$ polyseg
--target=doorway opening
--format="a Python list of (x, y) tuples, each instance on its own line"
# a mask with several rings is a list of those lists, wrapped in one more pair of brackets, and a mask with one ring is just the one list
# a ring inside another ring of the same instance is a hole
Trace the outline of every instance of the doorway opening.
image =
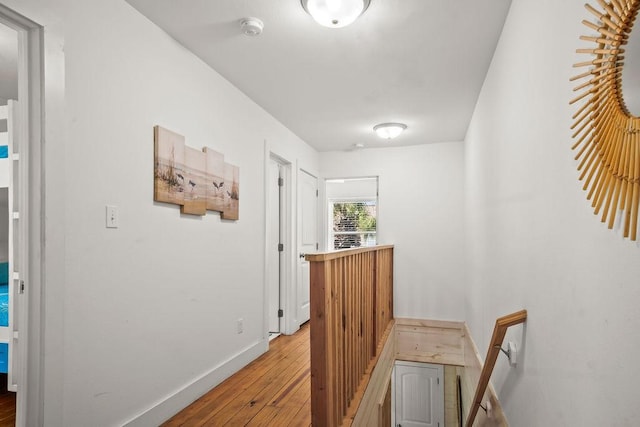
[(0, 425), (14, 425), (16, 418), (16, 401), (17, 383), (16, 372), (17, 362), (16, 341), (17, 327), (17, 284), (12, 279), (10, 272), (14, 272), (14, 222), (11, 218), (15, 203), (14, 190), (15, 186), (11, 155), (14, 151), (13, 142), (15, 137), (18, 94), (18, 33), (7, 25), (0, 24), (0, 406), (3, 410), (0, 416)]
[(292, 251), (290, 226), (291, 222), (291, 164), (277, 155), (270, 153), (267, 159), (267, 164), (265, 176), (266, 204), (266, 264), (265, 268), (266, 286), (266, 299), (265, 318), (269, 341), (283, 333), (289, 333), (288, 323), (291, 318), (288, 307), (289, 301), (290, 271)]
[(0, 25), (14, 33), (9, 32), (17, 47), (17, 96), (5, 96), (7, 132), (7, 149), (6, 162), (8, 179), (7, 192), (7, 212), (8, 216), (7, 237), (7, 331), (7, 377), (8, 389), (17, 391), (15, 407), (15, 425), (43, 425), (42, 354), (42, 314), (43, 298), (42, 294), (43, 218), (43, 177), (42, 173), (43, 155), (42, 145), (43, 117), (43, 28), (29, 19), (0, 4)]

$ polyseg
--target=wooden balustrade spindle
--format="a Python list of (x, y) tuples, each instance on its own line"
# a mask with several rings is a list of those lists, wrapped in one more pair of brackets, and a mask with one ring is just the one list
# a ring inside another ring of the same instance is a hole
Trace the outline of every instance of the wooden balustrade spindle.
[(347, 414), (353, 412), (363, 395), (360, 391), (368, 378), (385, 332), (393, 319), (393, 265), (393, 246), (378, 246), (369, 248), (360, 248), (321, 254), (310, 254), (306, 256), (311, 265), (311, 388), (312, 423), (315, 427), (349, 425)]

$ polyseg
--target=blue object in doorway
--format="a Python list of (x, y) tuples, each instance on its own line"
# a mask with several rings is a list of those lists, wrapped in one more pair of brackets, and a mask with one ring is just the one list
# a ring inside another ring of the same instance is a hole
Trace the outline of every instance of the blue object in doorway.
[(0, 325), (5, 327), (9, 326), (9, 312), (8, 277), (8, 263), (7, 262), (3, 263), (0, 263)]
[(8, 343), (0, 343), (0, 373), (8, 373)]

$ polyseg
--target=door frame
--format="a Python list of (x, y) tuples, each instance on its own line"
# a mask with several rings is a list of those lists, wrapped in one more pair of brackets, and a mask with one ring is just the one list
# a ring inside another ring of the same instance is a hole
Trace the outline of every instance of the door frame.
[(274, 160), (280, 164), (284, 184), (281, 191), (280, 212), (280, 231), (282, 242), (284, 246), (280, 262), (280, 307), (283, 311), (283, 316), (280, 321), (280, 333), (285, 334), (293, 334), (298, 328), (292, 328), (291, 325), (294, 319), (291, 300), (296, 295), (292, 291), (294, 282), (292, 278), (292, 259), (293, 255), (292, 234), (293, 219), (292, 214), (292, 162), (281, 156), (267, 149), (265, 153), (264, 181), (265, 185), (265, 251), (264, 256), (265, 260), (264, 269), (264, 318), (263, 339), (268, 340), (269, 334), (269, 318), (268, 307), (269, 303), (268, 246), (267, 230), (271, 220), (269, 207), (275, 202), (269, 199), (269, 161)]
[(301, 233), (302, 215), (302, 195), (300, 175), (304, 173), (314, 178), (315, 179), (316, 197), (316, 202), (315, 206), (316, 214), (315, 222), (314, 226), (316, 234), (316, 246), (313, 253), (317, 253), (319, 250), (319, 237), (320, 239), (319, 220), (320, 215), (319, 210), (320, 202), (319, 195), (320, 179), (319, 174), (310, 171), (302, 167), (298, 167), (297, 170), (298, 177), (297, 186), (297, 210), (296, 239), (296, 250), (294, 258), (295, 262), (296, 285), (295, 293), (296, 295), (295, 304), (296, 316), (299, 320), (295, 321), (298, 323), (297, 328), (299, 328), (301, 315), (300, 304), (298, 292), (300, 290), (302, 278), (300, 276), (301, 264), (299, 254), (302, 253), (302, 237)]
[[(282, 193), (284, 190), (284, 180), (281, 176), (283, 167), (282, 163), (276, 158), (270, 155), (265, 183), (266, 196), (267, 230), (266, 248), (265, 246), (267, 264), (265, 270), (267, 277), (267, 292), (265, 296), (267, 300), (267, 307), (266, 316), (269, 336), (269, 340), (273, 339), (271, 333), (282, 333), (283, 325), (282, 317), (277, 317), (277, 322), (278, 326), (274, 329), (271, 325), (274, 318), (277, 314), (273, 312), (272, 301), (275, 292), (273, 281), (274, 253), (276, 246), (282, 244), (283, 220), (283, 201)], [(277, 296), (278, 298), (277, 309), (282, 310), (282, 298), (283, 252), (277, 251)], [(282, 184), (274, 182), (273, 170), (274, 166), (277, 168), (277, 181), (282, 180)], [(277, 221), (277, 236), (272, 231), (275, 221)], [(273, 191), (277, 189), (277, 200)]]
[(18, 371), (19, 385), (16, 407), (16, 426), (44, 424), (43, 407), (43, 361), (44, 319), (42, 308), (45, 302), (43, 292), (45, 214), (44, 209), (45, 184), (44, 179), (44, 156), (43, 141), (44, 121), (43, 117), (44, 107), (43, 69), (44, 55), (44, 32), (41, 26), (27, 18), (0, 4), (0, 22), (18, 32), (19, 126), (16, 130), (20, 143), (19, 173), (20, 185), (17, 189), (20, 213), (17, 230), (20, 241), (18, 270), (20, 274), (19, 280), (25, 283), (24, 298), (24, 309), (19, 313), (20, 333), (17, 349), (20, 367)]

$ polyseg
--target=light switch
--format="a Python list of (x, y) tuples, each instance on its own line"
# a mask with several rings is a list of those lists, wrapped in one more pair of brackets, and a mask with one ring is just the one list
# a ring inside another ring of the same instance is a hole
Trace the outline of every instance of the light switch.
[(118, 208), (115, 206), (106, 205), (106, 227), (109, 228), (118, 228), (119, 224), (118, 212)]

